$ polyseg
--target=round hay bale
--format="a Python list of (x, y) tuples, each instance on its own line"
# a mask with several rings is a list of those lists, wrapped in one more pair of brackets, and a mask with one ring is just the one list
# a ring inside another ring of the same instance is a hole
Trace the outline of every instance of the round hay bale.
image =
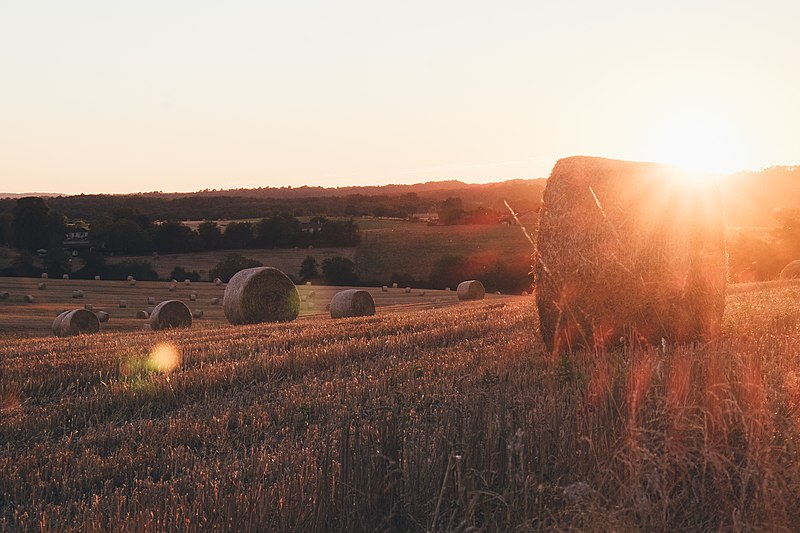
[(184, 328), (192, 326), (192, 314), (187, 306), (182, 302), (178, 300), (167, 300), (157, 305), (150, 316), (150, 325), (152, 330), (156, 331), (174, 328)]
[(312, 282), (311, 281), (307, 281), (306, 280), (305, 285), (308, 286), (312, 285)]
[(794, 260), (785, 266), (780, 273), (780, 279), (786, 280), (800, 278), (800, 260)]
[(495, 293), (493, 294), (497, 295), (501, 295), (501, 292), (499, 291), (495, 291)]
[(198, 319), (203, 318), (204, 314), (204, 310), (193, 310), (192, 312), (192, 316), (194, 319)]
[(62, 277), (62, 279), (67, 280), (69, 280), (69, 274), (63, 274)]
[(72, 293), (72, 298), (83, 298), (84, 296), (84, 294), (82, 290), (73, 290)]
[(137, 280), (135, 279), (133, 279), (129, 281), (129, 285), (131, 286), (135, 286), (137, 282)]
[(46, 290), (47, 286), (46, 283), (42, 282), (43, 283), (39, 283), (37, 287), (39, 291), (40, 290)]
[(169, 287), (169, 291), (171, 292), (175, 292), (177, 288), (175, 284), (171, 284)]
[(450, 287), (446, 287), (445, 290), (445, 291), (450, 292), (451, 290), (451, 288)]
[(48, 273), (45, 272), (41, 274), (41, 279), (48, 279), (49, 277)]
[(381, 291), (384, 292), (388, 292), (388, 287), (385, 285), (381, 287)]
[(221, 300), (217, 297), (212, 297), (211, 300), (211, 305), (219, 305), (220, 301)]
[(129, 275), (128, 275), (126, 279), (126, 281), (128, 281), (129, 282), (134, 280), (133, 276)]
[(534, 262), (539, 328), (546, 347), (553, 352), (585, 346), (591, 349), (609, 347), (624, 339), (651, 344), (692, 342), (716, 337), (720, 330), (726, 292), (726, 259), (721, 199), (715, 183), (707, 179), (690, 180), (674, 168), (664, 165), (584, 157), (571, 157), (557, 162), (546, 185), (540, 211), (538, 241)]
[(97, 275), (93, 277), (95, 281), (99, 281), (101, 280), (101, 276)]
[(30, 295), (31, 294), (26, 294), (25, 296), (24, 294), (23, 300), (27, 303), (33, 303), (35, 300), (34, 296)]
[(301, 295), (301, 302), (306, 302), (307, 298), (304, 294), (302, 297)]
[(118, 306), (119, 304), (119, 308), (126, 308), (127, 306), (127, 301), (125, 300), (120, 300)]
[(100, 328), (100, 323), (98, 317), (90, 311), (83, 309), (75, 309), (59, 315), (54, 321), (53, 328), (55, 334), (61, 337), (95, 333), (99, 332)]
[(150, 305), (155, 305), (155, 298), (153, 297), (147, 297), (147, 304)]
[(184, 281), (184, 285), (187, 286), (189, 286), (191, 284), (191, 280), (189, 279), (185, 279)]
[(426, 291), (420, 291), (422, 292), (418, 293), (418, 296), (422, 296), (421, 297), (426, 295)]
[(392, 283), (392, 288), (396, 289), (398, 288), (398, 284), (396, 283)]
[(411, 293), (412, 291), (411, 287), (406, 287), (405, 290), (406, 293)]
[(87, 310), (92, 311), (93, 309), (93, 304), (92, 304), (86, 303), (88, 304), (84, 304), (84, 309)]
[(221, 279), (219, 278), (215, 278), (214, 280), (214, 284), (217, 286), (221, 286), (223, 283)]
[(10, 295), (11, 294), (7, 291), (3, 291), (1, 292), (0, 293), (0, 299), (5, 300), (5, 299), (9, 299)]
[(149, 315), (151, 315), (154, 309), (154, 306), (150, 306), (146, 308), (145, 309)]
[(360, 289), (349, 289), (336, 293), (333, 297), (330, 303), (330, 314), (331, 318), (342, 318), (364, 316), (370, 316), (375, 314), (375, 306), (374, 301), (371, 295), (368, 291)]
[(312, 290), (308, 294), (308, 298), (314, 298), (316, 296), (316, 292)]
[(191, 293), (190, 296), (190, 301), (196, 301), (197, 299), (197, 294), (195, 293)]
[(104, 323), (108, 322), (110, 318), (110, 314), (108, 312), (102, 311), (98, 311), (96, 314), (100, 323)]
[(290, 279), (278, 269), (270, 267), (257, 267), (242, 270), (235, 274), (226, 286), (223, 299), (224, 314), (231, 324), (245, 324), (265, 322), (280, 322), (293, 320), (298, 316), (300, 309), (300, 299), (298, 291)]
[(460, 283), (457, 287), (457, 293), (458, 299), (462, 301), (473, 300), (482, 300), (485, 295), (485, 289), (482, 283), (477, 280), (468, 280)]
[(149, 318), (150, 314), (145, 310), (138, 310), (136, 313), (135, 318), (140, 319), (145, 319)]
[(52, 327), (52, 331), (53, 335), (57, 336), (61, 336), (61, 323), (63, 319), (70, 311), (66, 310), (62, 310), (57, 313), (57, 317), (54, 320)]

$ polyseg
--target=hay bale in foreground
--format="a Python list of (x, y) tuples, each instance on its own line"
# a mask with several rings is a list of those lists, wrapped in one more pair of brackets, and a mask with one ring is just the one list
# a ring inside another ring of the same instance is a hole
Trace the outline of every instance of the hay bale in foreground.
[(482, 300), (485, 295), (485, 289), (482, 283), (478, 280), (468, 280), (460, 283), (457, 287), (457, 298), (462, 301), (473, 300)]
[(405, 293), (410, 293), (412, 292), (412, 288), (410, 287), (406, 287), (405, 289)]
[(152, 330), (157, 331), (166, 329), (190, 327), (192, 324), (192, 314), (187, 306), (182, 302), (178, 300), (167, 300), (159, 304), (155, 307), (150, 315), (150, 325)]
[(662, 342), (682, 343), (713, 338), (719, 333), (724, 306), (726, 285), (726, 260), (721, 199), (716, 186), (710, 179), (690, 181), (671, 166), (572, 156), (559, 161), (554, 167), (546, 187), (540, 212), (537, 250), (534, 262), (540, 329), (546, 347), (553, 352), (577, 347), (606, 348), (626, 339), (658, 345)]
[(25, 294), (27, 295), (24, 295), (23, 300), (27, 303), (33, 303), (35, 300), (34, 296), (29, 294)]
[(330, 303), (330, 314), (331, 318), (342, 318), (364, 316), (370, 316), (375, 314), (375, 306), (374, 301), (371, 295), (368, 291), (360, 289), (349, 289), (336, 293), (333, 297)]
[(39, 283), (37, 287), (39, 291), (40, 290), (46, 290), (47, 286), (46, 283), (42, 282), (43, 283)]
[(779, 277), (784, 280), (789, 279), (795, 279), (800, 278), (800, 260), (794, 260), (785, 266), (781, 272)]
[(98, 317), (90, 311), (83, 309), (75, 309), (61, 314), (54, 320), (53, 327), (53, 331), (56, 336), (62, 337), (95, 333), (99, 332), (100, 328), (100, 323)]
[(97, 311), (96, 315), (100, 323), (104, 323), (108, 322), (110, 318), (110, 314), (108, 312), (102, 311)]
[(300, 297), (296, 288), (290, 279), (278, 269), (270, 267), (256, 267), (243, 270), (235, 274), (230, 280), (225, 289), (223, 300), (224, 314), (231, 324), (248, 324), (264, 322), (280, 322), (293, 320), (298, 316), (300, 309)]

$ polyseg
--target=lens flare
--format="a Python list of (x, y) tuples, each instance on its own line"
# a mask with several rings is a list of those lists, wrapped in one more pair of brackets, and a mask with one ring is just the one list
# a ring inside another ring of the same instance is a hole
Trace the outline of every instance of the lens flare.
[(181, 362), (181, 356), (179, 351), (176, 346), (170, 343), (160, 343), (153, 347), (148, 357), (148, 366), (151, 370), (159, 372), (169, 372), (177, 368)]

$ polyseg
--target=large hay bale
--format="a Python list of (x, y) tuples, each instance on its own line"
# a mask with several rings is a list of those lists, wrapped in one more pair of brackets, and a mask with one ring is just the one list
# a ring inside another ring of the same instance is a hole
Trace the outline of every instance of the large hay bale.
[(236, 324), (245, 324), (265, 322), (280, 322), (293, 320), (298, 316), (300, 309), (300, 297), (296, 288), (290, 279), (278, 269), (270, 267), (255, 267), (240, 271), (231, 278), (225, 289), (223, 300), (224, 313), (229, 322)]
[(42, 282), (40, 283), (39, 283), (37, 287), (39, 291), (40, 290), (46, 290), (47, 286), (46, 283)]
[(398, 283), (394, 282), (396, 283), (392, 283), (392, 288), (396, 289), (397, 287), (398, 289)]
[(370, 316), (375, 314), (375, 306), (374, 301), (371, 295), (368, 291), (360, 289), (349, 289), (336, 293), (333, 297), (330, 303), (330, 316), (333, 318), (340, 318), (364, 316)]
[(192, 314), (187, 306), (182, 302), (178, 300), (167, 300), (157, 305), (153, 310), (150, 316), (150, 323), (151, 329), (155, 331), (174, 328), (179, 328), (190, 327), (192, 324)]
[(110, 318), (110, 314), (108, 312), (102, 311), (98, 311), (96, 314), (100, 323), (104, 323), (108, 322)]
[(573, 156), (556, 163), (547, 184), (540, 213), (538, 241), (534, 264), (540, 331), (547, 349), (557, 351), (579, 347), (605, 348), (627, 339), (656, 345), (662, 342), (681, 343), (712, 338), (718, 334), (724, 309), (726, 282), (726, 259), (721, 198), (712, 180), (689, 180), (672, 166)]
[(473, 300), (482, 300), (485, 295), (485, 289), (482, 283), (478, 280), (468, 280), (460, 283), (457, 287), (457, 298), (462, 301)]
[(23, 300), (27, 303), (33, 303), (35, 300), (34, 296), (30, 294), (26, 294), (25, 296), (24, 294)]
[(800, 278), (800, 260), (794, 260), (785, 266), (780, 273), (780, 279), (793, 279)]
[(100, 328), (100, 323), (98, 317), (90, 311), (83, 309), (75, 309), (61, 314), (56, 318), (53, 324), (53, 330), (54, 334), (61, 337), (95, 333), (99, 332)]
[(406, 287), (405, 289), (405, 293), (410, 293), (412, 292), (412, 288), (410, 287)]

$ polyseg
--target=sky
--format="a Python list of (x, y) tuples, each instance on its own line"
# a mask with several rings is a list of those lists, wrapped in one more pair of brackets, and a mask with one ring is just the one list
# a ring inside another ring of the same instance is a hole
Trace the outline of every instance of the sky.
[(800, 40), (796, 36), (799, 1), (563, 1), (321, 1), (75, 1), (0, 0), (0, 192), (108, 193), (312, 185), (333, 186), (420, 182), (449, 179), (477, 182), (546, 177), (557, 159), (577, 154), (667, 162), (698, 170), (724, 172), (800, 162)]

